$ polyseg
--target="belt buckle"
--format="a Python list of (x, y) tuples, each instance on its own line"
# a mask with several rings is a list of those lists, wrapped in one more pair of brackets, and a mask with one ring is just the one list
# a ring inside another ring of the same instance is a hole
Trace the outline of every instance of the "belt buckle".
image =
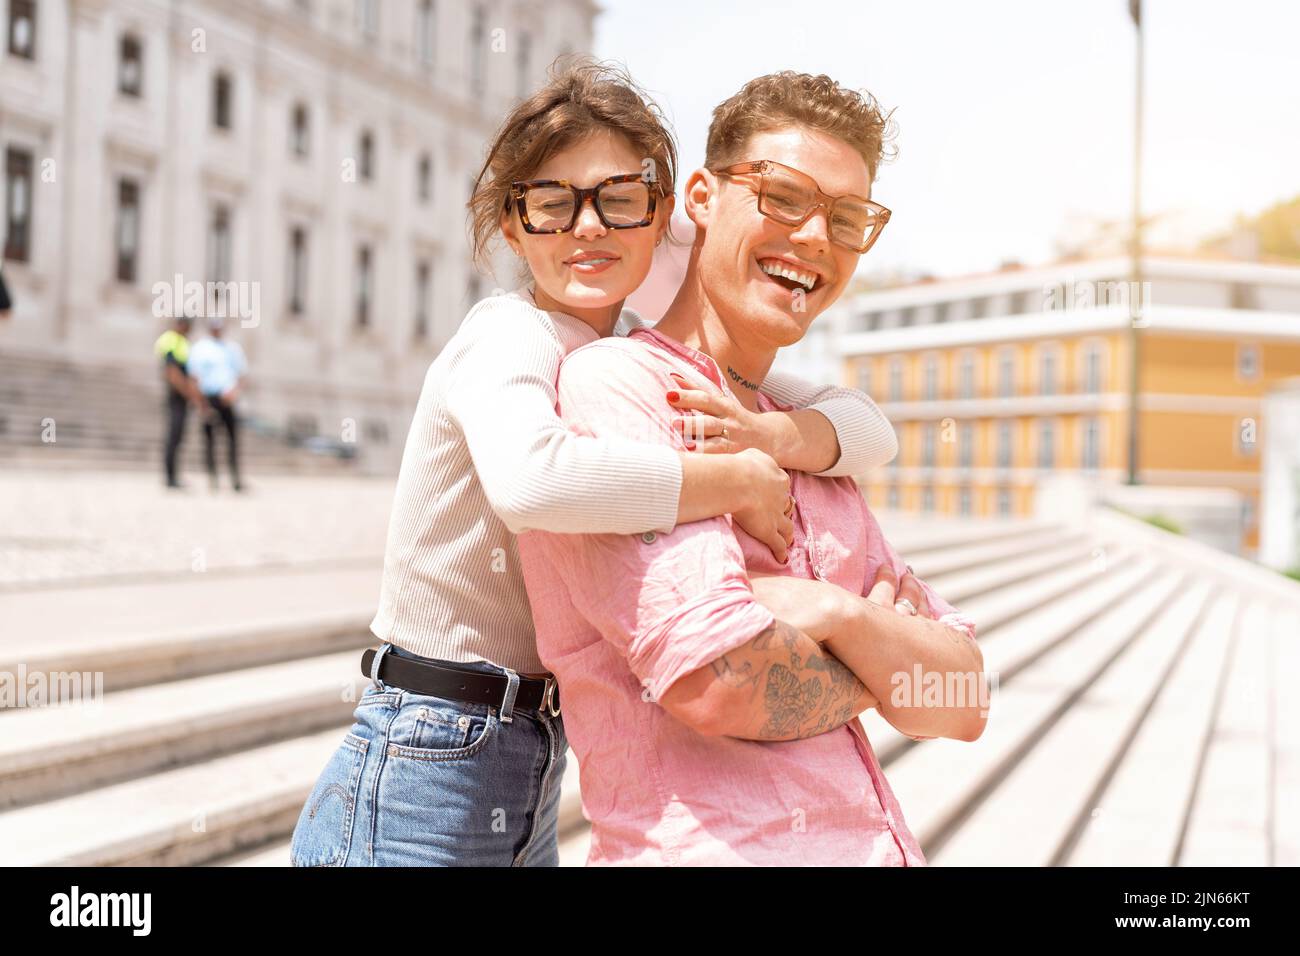
[(539, 709), (544, 711), (552, 717), (557, 717), (560, 713), (560, 708), (556, 702), (556, 696), (557, 684), (554, 678), (549, 676), (544, 678), (545, 686), (542, 703)]

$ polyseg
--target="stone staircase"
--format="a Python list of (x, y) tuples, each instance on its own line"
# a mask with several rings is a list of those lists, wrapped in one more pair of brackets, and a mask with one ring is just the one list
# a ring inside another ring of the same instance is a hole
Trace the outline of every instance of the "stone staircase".
[[(85, 364), (47, 356), (0, 352), (0, 467), (161, 470), (165, 440), (164, 387), (157, 370), (149, 367), (147, 375), (119, 366)], [(357, 470), (357, 460), (308, 452), (255, 420), (245, 420), (240, 432), (241, 469), (250, 475), (273, 473), (312, 474), (348, 474)], [(203, 426), (191, 410), (181, 446), (181, 472), (192, 479), (205, 474)], [(225, 438), (218, 439), (217, 461), (225, 482)], [(47, 441), (49, 420), (53, 422), (53, 441)]]
[[(939, 592), (977, 619), (986, 666), (999, 680), (986, 733), (978, 742), (911, 741), (871, 712), (864, 724), (908, 819), (933, 865), (1300, 864), (1300, 709), (1287, 685), (1300, 675), (1300, 587), (1248, 564), (1113, 514), (1098, 513), (1078, 529), (1037, 522), (928, 521), (881, 515), (893, 543)], [(46, 605), (28, 609), (46, 628), (0, 632), (0, 671), (105, 671), (107, 688), (103, 701), (0, 713), (0, 864), (288, 865), (288, 837), (317, 775), (340, 740), (365, 682), (357, 667), (377, 584), (375, 567), (241, 577), (215, 575), (191, 585), (190, 606), (222, 608), (219, 630), (136, 625), (118, 614), (111, 636), (64, 627)], [(561, 811), (561, 862), (581, 865), (589, 840), (577, 789), (577, 766), (571, 755)], [(147, 607), (165, 585), (141, 582), (114, 606)], [(87, 587), (78, 600), (109, 600)]]

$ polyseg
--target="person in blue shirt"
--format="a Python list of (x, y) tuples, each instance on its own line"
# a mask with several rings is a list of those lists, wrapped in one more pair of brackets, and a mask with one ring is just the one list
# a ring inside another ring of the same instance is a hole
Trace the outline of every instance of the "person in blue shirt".
[(228, 438), (229, 464), (234, 491), (243, 491), (238, 462), (237, 417), (234, 409), (247, 367), (245, 356), (239, 344), (224, 337), (224, 320), (217, 315), (208, 318), (209, 336), (194, 344), (190, 351), (189, 370), (197, 382), (199, 392), (210, 409), (204, 421), (206, 463), (212, 488), (216, 490), (218, 482), (215, 448), (217, 424), (224, 425)]

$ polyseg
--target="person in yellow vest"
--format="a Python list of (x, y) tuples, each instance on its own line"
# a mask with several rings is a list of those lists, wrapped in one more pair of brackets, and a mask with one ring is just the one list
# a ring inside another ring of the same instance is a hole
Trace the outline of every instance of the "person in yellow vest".
[(189, 347), (188, 335), (193, 321), (187, 315), (176, 316), (172, 328), (161, 334), (154, 344), (155, 355), (161, 360), (167, 393), (166, 408), (166, 433), (164, 459), (167, 488), (183, 488), (177, 473), (178, 452), (183, 439), (188, 407), (191, 403), (202, 410), (202, 399), (192, 378), (188, 375)]

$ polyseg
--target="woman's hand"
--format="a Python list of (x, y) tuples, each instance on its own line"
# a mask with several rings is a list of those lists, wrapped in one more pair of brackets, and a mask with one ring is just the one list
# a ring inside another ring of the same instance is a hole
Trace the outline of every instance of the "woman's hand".
[(687, 414), (675, 420), (674, 425), (685, 437), (688, 449), (709, 453), (733, 453), (748, 449), (757, 449), (773, 459), (778, 444), (774, 426), (776, 417), (748, 410), (731, 393), (718, 394), (690, 388), (688, 383), (675, 373), (671, 373), (679, 388), (668, 393), (668, 401), (675, 408), (697, 414)]
[(771, 457), (759, 450), (750, 448), (738, 452), (734, 458), (746, 474), (742, 483), (750, 503), (731, 512), (734, 521), (754, 538), (766, 544), (779, 562), (785, 563), (788, 557), (788, 548), (793, 544), (792, 499), (789, 493), (790, 483), (789, 476)]

